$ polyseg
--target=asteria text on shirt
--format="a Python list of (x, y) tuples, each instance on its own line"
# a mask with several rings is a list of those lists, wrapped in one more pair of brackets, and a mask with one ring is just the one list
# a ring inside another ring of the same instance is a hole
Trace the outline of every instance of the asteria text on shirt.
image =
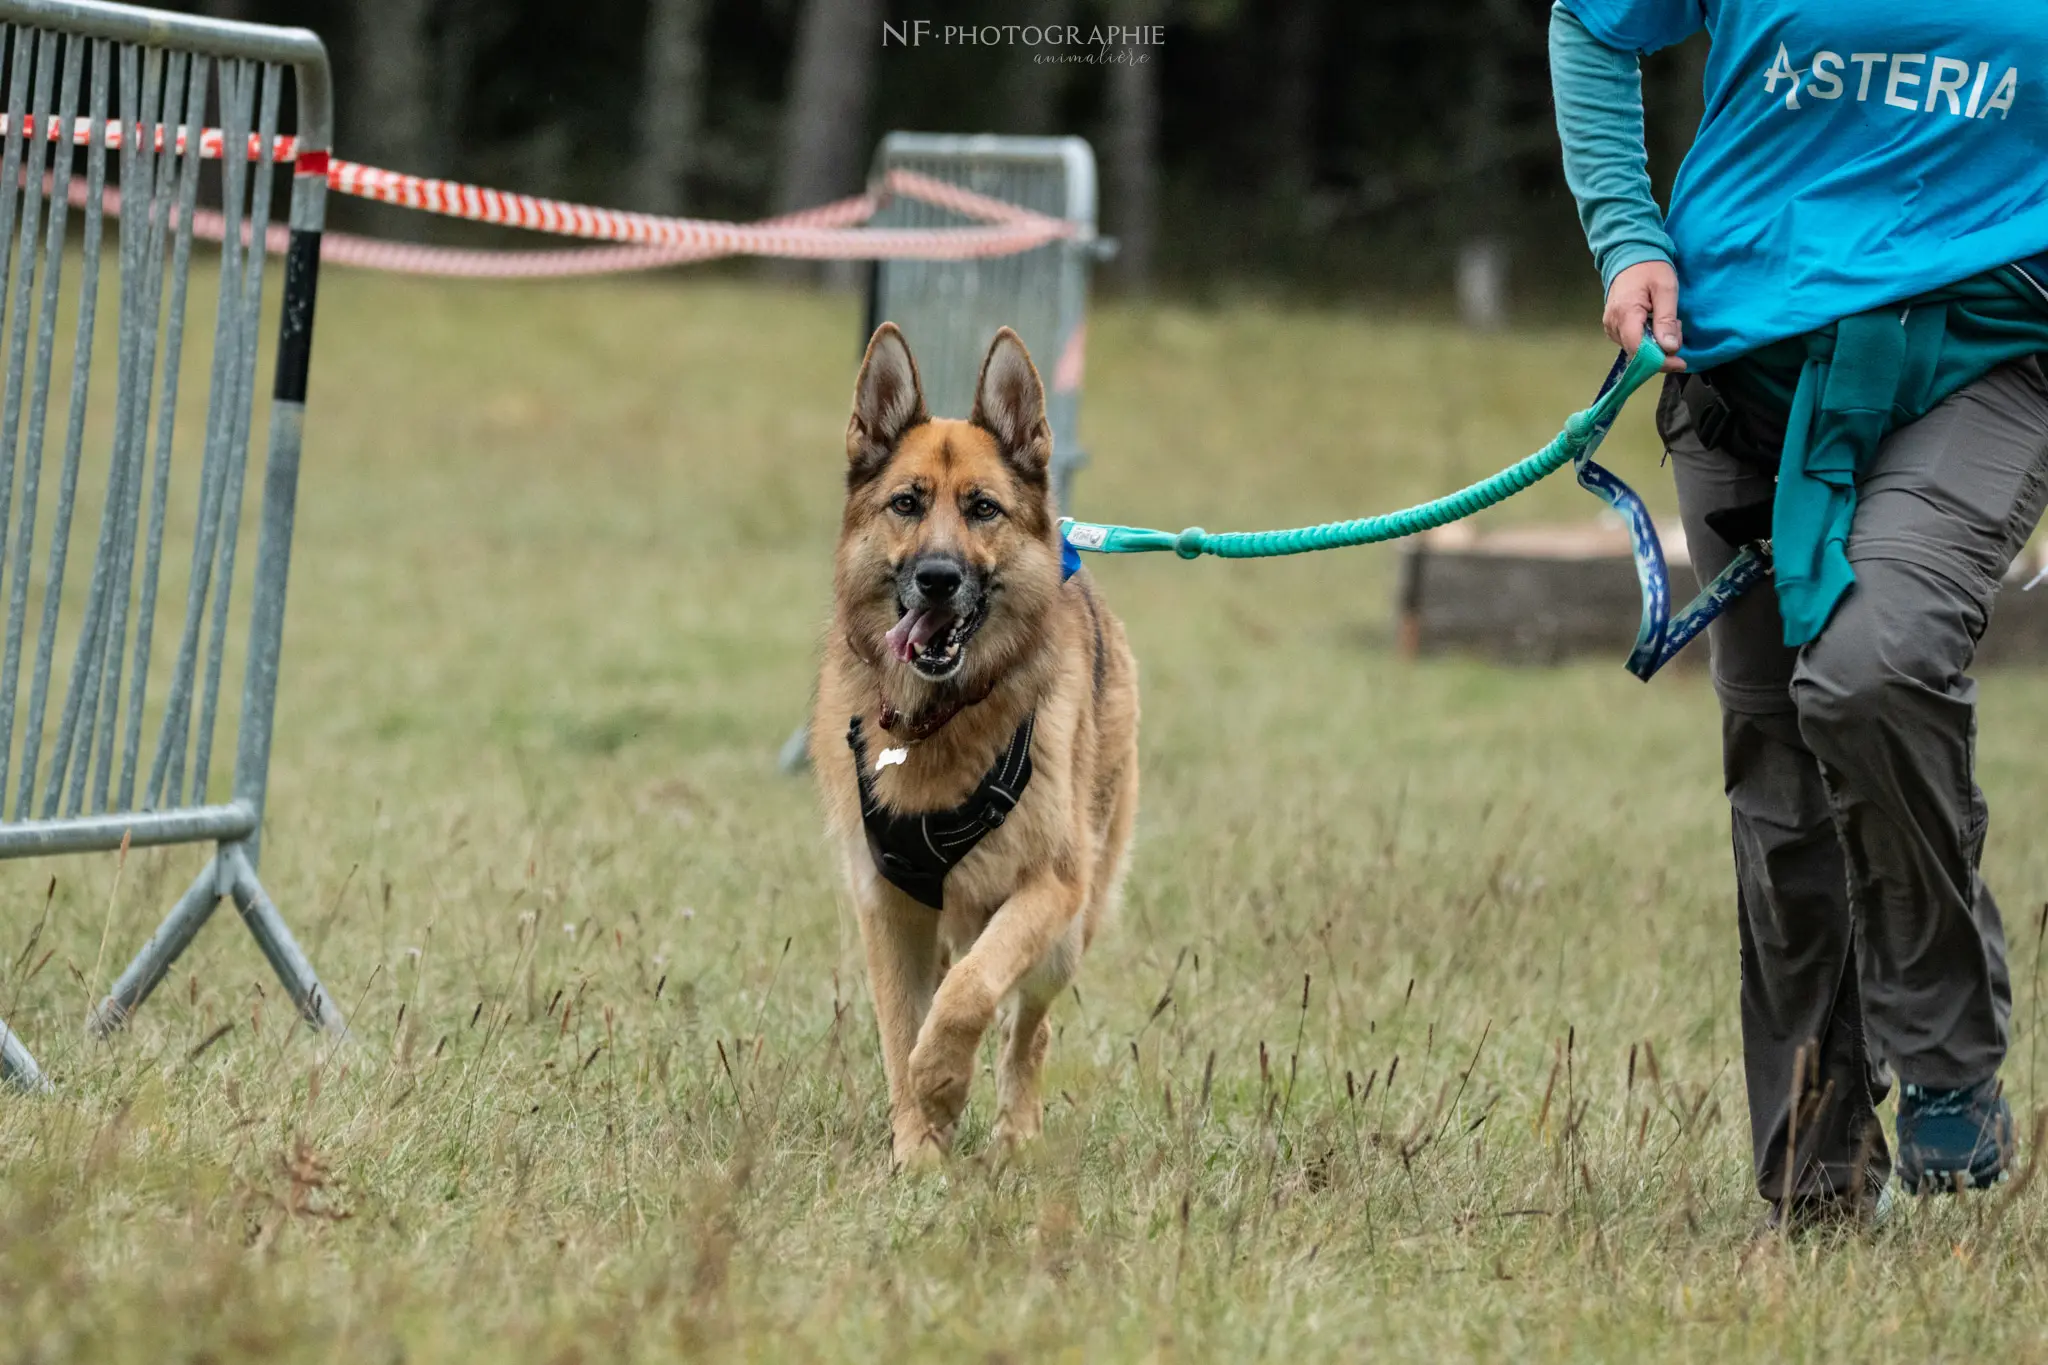
[(1766, 93), (1775, 97), (1783, 84), (1785, 108), (1800, 109), (1802, 95), (1826, 102), (1844, 98), (1854, 86), (1854, 100), (1865, 103), (1874, 97), (1893, 107), (1924, 113), (1940, 112), (1965, 118), (2007, 117), (2018, 91), (2017, 67), (2008, 67), (1993, 85), (1990, 81), (1992, 63), (1981, 61), (1975, 65), (1953, 57), (1924, 53), (1852, 52), (1846, 56), (1826, 49), (1815, 53), (1809, 71), (1792, 66), (1787, 47), (1781, 43), (1765, 78)]

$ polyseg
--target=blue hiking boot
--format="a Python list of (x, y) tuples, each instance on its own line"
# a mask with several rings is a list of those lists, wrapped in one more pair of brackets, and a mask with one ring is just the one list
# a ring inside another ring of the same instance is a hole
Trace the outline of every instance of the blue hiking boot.
[(1905, 1084), (1901, 1088), (1897, 1111), (1897, 1176), (1908, 1193), (1943, 1193), (1963, 1189), (1984, 1189), (2004, 1178), (2015, 1144), (2013, 1117), (1996, 1076), (1975, 1085), (1950, 1091)]

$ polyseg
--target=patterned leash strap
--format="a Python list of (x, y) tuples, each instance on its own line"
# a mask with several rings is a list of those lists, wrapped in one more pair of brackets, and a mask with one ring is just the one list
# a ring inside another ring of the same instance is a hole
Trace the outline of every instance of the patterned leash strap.
[(1645, 505), (1627, 484), (1591, 458), (1629, 397), (1660, 372), (1665, 355), (1647, 338), (1633, 357), (1620, 355), (1590, 408), (1575, 413), (1547, 446), (1495, 475), (1449, 496), (1380, 516), (1277, 531), (1212, 533), (1196, 526), (1177, 533), (1062, 518), (1060, 528), (1068, 561), (1078, 562), (1077, 551), (1128, 553), (1171, 551), (1188, 560), (1206, 554), (1224, 558), (1265, 558), (1384, 542), (1417, 534), (1469, 517), (1520, 492), (1571, 462), (1579, 483), (1616, 511), (1628, 527), (1643, 605), (1641, 624), (1626, 667), (1636, 676), (1647, 681), (1731, 603), (1769, 573), (1768, 549), (1760, 546), (1745, 547), (1734, 562), (1674, 619), (1670, 614), (1669, 576), (1660, 542)]
[[(1625, 482), (1591, 457), (1620, 408), (1608, 408), (1595, 438), (1575, 460), (1578, 484), (1599, 498), (1621, 517), (1629, 532), (1642, 603), (1638, 636), (1624, 666), (1639, 679), (1648, 681), (1745, 592), (1771, 575), (1768, 543), (1742, 546), (1734, 560), (1674, 617), (1670, 612), (1671, 596), (1668, 567), (1655, 526), (1643, 501)], [(1618, 355), (1599, 393), (1604, 398), (1627, 380), (1630, 359), (1625, 352)], [(1654, 344), (1646, 340), (1642, 349), (1649, 350)]]

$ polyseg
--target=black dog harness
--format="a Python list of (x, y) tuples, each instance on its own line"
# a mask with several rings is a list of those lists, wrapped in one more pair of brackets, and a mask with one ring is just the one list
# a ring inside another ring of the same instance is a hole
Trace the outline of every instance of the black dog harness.
[(863, 738), (861, 718), (853, 717), (846, 737), (854, 759), (864, 829), (871, 856), (881, 876), (917, 901), (936, 910), (943, 909), (943, 885), (948, 874), (984, 838), (1003, 823), (1019, 801), (1032, 776), (1031, 747), (1035, 716), (1032, 712), (1020, 723), (1007, 747), (963, 804), (950, 810), (900, 815), (887, 811), (877, 795)]

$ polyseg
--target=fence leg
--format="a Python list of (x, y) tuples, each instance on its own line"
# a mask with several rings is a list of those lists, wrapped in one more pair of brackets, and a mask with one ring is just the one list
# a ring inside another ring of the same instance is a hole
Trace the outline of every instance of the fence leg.
[(1061, 452), (1056, 450), (1053, 462), (1052, 477), (1055, 507), (1059, 515), (1074, 516), (1073, 487), (1076, 473), (1088, 463), (1086, 456), (1078, 451)]
[(90, 1014), (87, 1026), (95, 1036), (105, 1037), (123, 1025), (163, 978), (172, 964), (192, 942), (215, 908), (221, 894), (221, 873), (218, 854), (206, 867), (97, 1007)]
[[(343, 1019), (265, 891), (240, 844), (223, 845), (89, 1018), (89, 1029), (102, 1037), (123, 1026), (205, 924), (224, 893), (232, 897), (246, 924), (307, 1022), (337, 1032), (344, 1031)], [(15, 1055), (10, 1051), (7, 1058), (11, 1075)]]
[(808, 745), (809, 741), (808, 722), (798, 726), (781, 747), (778, 758), (778, 768), (785, 775), (801, 774), (809, 765)]
[(51, 1087), (32, 1056), (4, 1022), (0, 1020), (0, 1077), (24, 1090), (33, 1092), (48, 1091)]
[(346, 1031), (345, 1021), (263, 888), (240, 845), (228, 845), (221, 851), (230, 880), (228, 889), (250, 931), (308, 1023), (339, 1034)]

